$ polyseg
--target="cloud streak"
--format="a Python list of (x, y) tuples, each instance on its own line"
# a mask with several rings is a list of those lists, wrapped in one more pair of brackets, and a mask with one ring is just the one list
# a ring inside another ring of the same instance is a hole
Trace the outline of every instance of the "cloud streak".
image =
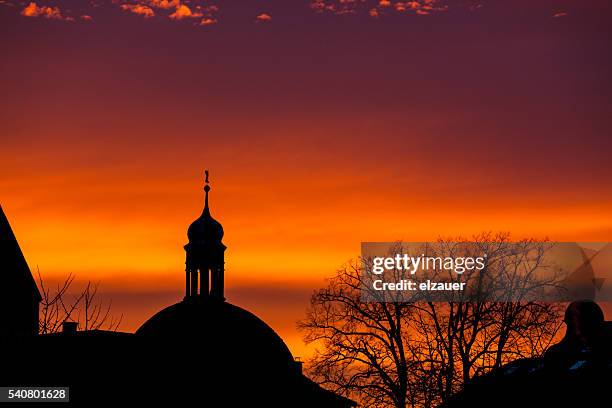
[(169, 15), (169, 18), (175, 20), (180, 20), (192, 18), (198, 18), (203, 16), (203, 14), (199, 12), (195, 12), (191, 10), (188, 6), (184, 4), (180, 4), (175, 10), (175, 12)]
[[(51, 20), (92, 22), (102, 10), (117, 9), (140, 16), (147, 20), (162, 19), (178, 22), (190, 22), (194, 26), (208, 26), (218, 24), (220, 5), (225, 0), (102, 0), (102, 2), (80, 2), (78, 7), (63, 0), (25, 0), (0, 0), (0, 6), (15, 7), (15, 15), (19, 14), (24, 17)], [(311, 0), (305, 4), (295, 6), (297, 10), (301, 8), (303, 13), (313, 15), (326, 14), (324, 15), (368, 16), (374, 19), (381, 19), (404, 15), (421, 16), (433, 15), (447, 12), (449, 9), (464, 10), (473, 12), (484, 7), (491, 7), (493, 3), (473, 0), (469, 2), (462, 2), (451, 0), (410, 0), (406, 1), (386, 0)], [(284, 19), (286, 15), (271, 6), (266, 12), (255, 13), (254, 23), (270, 23), (273, 15)], [(549, 8), (543, 18), (562, 18), (574, 13), (574, 10), (560, 10), (556, 8)], [(223, 17), (223, 21), (233, 19), (232, 13)]]
[(204, 26), (208, 25), (212, 25), (217, 24), (218, 21), (216, 19), (212, 18), (203, 18), (200, 23), (200, 25)]
[(256, 22), (260, 22), (264, 23), (269, 22), (273, 19), (272, 18), (269, 14), (266, 13), (262, 13), (256, 16)]
[(61, 20), (64, 19), (59, 8), (60, 7), (38, 6), (35, 2), (31, 2), (21, 11), (21, 15), (28, 17), (40, 17), (50, 19), (57, 19)]
[(147, 5), (157, 8), (166, 10), (173, 9), (177, 9), (181, 4), (179, 0), (149, 0), (145, 2), (147, 3)]
[(150, 18), (155, 16), (154, 10), (145, 5), (137, 4), (123, 4), (120, 6), (122, 10), (128, 11), (135, 14), (143, 16), (145, 18)]

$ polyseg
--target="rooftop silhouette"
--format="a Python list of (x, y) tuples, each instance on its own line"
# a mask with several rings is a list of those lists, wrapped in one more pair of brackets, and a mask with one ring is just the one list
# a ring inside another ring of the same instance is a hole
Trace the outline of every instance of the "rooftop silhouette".
[(609, 405), (607, 389), (612, 378), (612, 322), (606, 322), (601, 308), (591, 300), (570, 302), (565, 313), (566, 333), (562, 340), (548, 349), (542, 358), (520, 359), (511, 362), (489, 373), (474, 379), (442, 407), (448, 408), (463, 407), (489, 407), (494, 400), (496, 406), (507, 407), (592, 407)]
[(28, 265), (8, 220), (0, 205), (0, 321), (0, 336), (13, 336), (34, 335), (38, 333), (38, 314), (41, 297)]

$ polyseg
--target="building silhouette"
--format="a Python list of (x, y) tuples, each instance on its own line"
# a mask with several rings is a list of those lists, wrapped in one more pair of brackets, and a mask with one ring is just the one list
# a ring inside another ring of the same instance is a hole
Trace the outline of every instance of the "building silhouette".
[[(39, 336), (33, 327), (40, 298), (34, 282), (4, 215), (0, 221), (2, 236), (2, 263), (12, 271), (11, 262), (17, 265), (13, 287), (2, 286), (3, 290), (13, 294), (3, 314), (17, 321), (13, 330), (0, 338), (0, 350), (10, 350), (3, 359), (3, 368), (0, 372), (0, 385), (23, 385), (70, 386), (70, 400), (78, 405), (92, 403), (165, 404), (172, 406), (198, 406), (314, 407), (346, 408), (356, 406), (355, 402), (322, 388), (303, 374), (301, 362), (295, 360), (282, 338), (264, 322), (252, 313), (226, 301), (224, 294), (224, 261), (223, 226), (211, 216), (209, 201), (210, 187), (207, 171), (203, 214), (189, 226), (187, 233), (185, 272), (185, 295), (182, 300), (161, 310), (149, 319), (134, 334), (100, 330), (78, 331), (75, 322), (65, 322), (62, 332)], [(32, 306), (12, 316), (12, 303)], [(4, 257), (5, 247), (9, 249), (13, 258)]]
[(41, 300), (41, 296), (10, 224), (1, 206), (0, 207), (0, 321), (0, 336), (19, 336), (36, 335), (38, 331), (39, 304)]
[(560, 342), (548, 348), (542, 357), (516, 359), (489, 373), (474, 378), (458, 392), (442, 405), (442, 408), (456, 408), (463, 407), (480, 408), (489, 407), (493, 404), (497, 407), (597, 407), (611, 406), (607, 392), (612, 379), (612, 322), (604, 320), (604, 315), (599, 305), (590, 300), (571, 302), (566, 309), (564, 321), (566, 328), (565, 336)]
[[(222, 242), (224, 233), (222, 225), (211, 216), (209, 205), (209, 194), (210, 190), (208, 169), (205, 173), (205, 203), (202, 215), (190, 225), (187, 233), (189, 241), (185, 246), (186, 256), (186, 283), (185, 298), (200, 296), (224, 301), (224, 254), (226, 247)], [(198, 277), (200, 286), (198, 291)]]

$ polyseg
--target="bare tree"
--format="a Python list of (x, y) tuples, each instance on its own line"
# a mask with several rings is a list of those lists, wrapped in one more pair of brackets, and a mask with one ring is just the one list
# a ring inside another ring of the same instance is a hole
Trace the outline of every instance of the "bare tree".
[[(329, 282), (328, 287), (314, 293), (305, 319), (298, 323), (307, 343), (315, 343), (318, 347), (309, 365), (311, 375), (323, 385), (333, 390), (358, 399), (364, 406), (427, 407), (438, 405), (472, 379), (517, 358), (540, 356), (555, 338), (561, 325), (559, 305), (533, 301), (528, 295), (529, 291), (541, 289), (541, 282), (531, 276), (541, 263), (549, 244), (530, 240), (511, 243), (507, 234), (483, 234), (472, 239), (469, 248), (490, 254), (487, 267), (494, 278), (477, 282), (488, 290), (505, 289), (513, 293), (505, 302), (480, 301), (451, 298), (446, 301), (426, 302), (415, 299), (394, 299), (384, 302), (366, 302), (363, 297), (364, 285), (363, 260), (358, 260), (341, 269)], [(460, 255), (452, 251), (466, 251), (466, 246), (460, 247), (453, 244), (460, 240), (439, 241), (437, 250), (446, 255)], [(466, 279), (483, 279), (475, 275)]]
[(298, 327), (305, 332), (305, 342), (319, 342), (323, 347), (310, 363), (310, 368), (315, 377), (324, 385), (336, 392), (347, 395), (357, 393), (364, 404), (371, 406), (393, 405), (404, 408), (406, 396), (410, 393), (408, 379), (408, 374), (413, 368), (412, 356), (408, 354), (408, 324), (412, 307), (406, 303), (364, 303), (361, 299), (361, 270), (360, 263), (351, 263), (330, 280), (328, 288), (320, 290), (313, 295), (306, 319), (298, 323)]
[(82, 321), (82, 326), (84, 330), (92, 330), (103, 329), (115, 331), (121, 322), (123, 315), (116, 319), (110, 314), (112, 303), (110, 300), (105, 307), (97, 298), (99, 282), (94, 284), (88, 281), (82, 297), (82, 308), (84, 312)]
[[(559, 279), (558, 275), (535, 276), (552, 244), (530, 240), (511, 242), (508, 234), (483, 234), (472, 238), (469, 248), (488, 254), (486, 279), (477, 285), (483, 293), (496, 292), (496, 298), (507, 300), (502, 302), (482, 301), (457, 301), (414, 303), (416, 319), (412, 321), (411, 328), (414, 338), (421, 340), (420, 346), (426, 350), (432, 360), (427, 375), (437, 377), (436, 395), (439, 401), (445, 400), (475, 376), (481, 375), (510, 361), (522, 358), (540, 357), (556, 337), (562, 324), (560, 317), (562, 309), (560, 304), (534, 301), (534, 293), (541, 293), (547, 288), (555, 287)], [(458, 239), (441, 242), (437, 249), (443, 254), (453, 256), (466, 255), (466, 246), (457, 244)]]
[(112, 301), (105, 305), (98, 297), (98, 291), (99, 283), (92, 284), (89, 280), (83, 289), (73, 294), (71, 289), (75, 278), (71, 273), (63, 282), (57, 284), (53, 291), (46, 285), (38, 269), (38, 279), (41, 296), (39, 319), (39, 334), (46, 334), (60, 332), (64, 321), (75, 321), (84, 330), (102, 329), (116, 331), (120, 325), (123, 315), (118, 318), (114, 318), (111, 313)]

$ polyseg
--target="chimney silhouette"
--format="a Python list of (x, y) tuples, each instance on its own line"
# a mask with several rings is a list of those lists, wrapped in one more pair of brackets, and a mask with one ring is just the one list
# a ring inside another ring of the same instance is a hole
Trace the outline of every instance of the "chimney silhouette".
[(78, 323), (76, 322), (68, 321), (64, 321), (62, 325), (62, 333), (65, 334), (69, 335), (74, 334), (77, 332)]

